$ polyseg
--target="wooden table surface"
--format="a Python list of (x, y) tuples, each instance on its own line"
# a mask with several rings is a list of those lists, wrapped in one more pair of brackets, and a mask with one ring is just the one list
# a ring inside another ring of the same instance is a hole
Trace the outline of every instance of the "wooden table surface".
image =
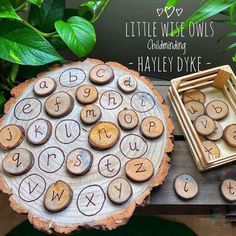
[[(195, 164), (189, 149), (188, 145), (184, 139), (183, 134), (173, 110), (171, 109), (171, 114), (175, 127), (174, 137), (175, 139), (174, 151), (171, 155), (171, 168), (164, 184), (159, 188), (152, 191), (150, 204), (144, 208), (138, 208), (135, 213), (137, 214), (162, 215), (168, 219), (182, 222), (188, 225), (201, 235), (201, 232), (206, 232), (206, 226), (208, 227), (208, 231), (212, 233), (207, 235), (222, 235), (223, 232), (231, 232), (227, 235), (234, 235), (236, 231), (228, 226), (221, 220), (221, 223), (211, 221), (209, 215), (213, 213), (227, 214), (230, 220), (235, 221), (236, 217), (236, 203), (227, 203), (222, 197), (219, 190), (219, 186), (225, 175), (236, 167), (236, 163), (232, 163), (204, 172), (199, 172)], [(194, 199), (185, 201), (179, 198), (175, 193), (173, 187), (173, 182), (176, 176), (183, 173), (187, 173), (192, 175), (197, 181), (199, 188), (199, 193)], [(15, 226), (17, 225), (27, 218), (27, 217), (14, 212), (9, 205), (8, 197), (6, 194), (0, 193), (0, 235), (3, 235)], [(169, 81), (155, 81), (152, 81), (158, 90), (164, 97), (167, 104), (171, 107), (167, 95), (169, 85)], [(203, 218), (198, 215), (206, 215), (207, 218)], [(215, 234), (216, 227), (218, 234)], [(188, 217), (188, 214), (193, 215)]]
[[(152, 82), (165, 99), (171, 110), (171, 116), (175, 125), (174, 138), (174, 151), (171, 155), (171, 167), (165, 183), (159, 188), (152, 191), (151, 198), (151, 204), (146, 208), (141, 210), (153, 214), (211, 214), (212, 212), (227, 213), (236, 210), (236, 202), (232, 203), (225, 201), (221, 195), (219, 188), (220, 184), (225, 177), (234, 170), (236, 170), (236, 162), (221, 166), (214, 169), (203, 172), (199, 172), (196, 166), (187, 143), (184, 138), (183, 133), (167, 96), (169, 85), (169, 81), (154, 81)], [(199, 191), (198, 195), (194, 198), (190, 200), (183, 200), (175, 194), (173, 187), (174, 179), (179, 175), (185, 173), (192, 175), (198, 183)]]

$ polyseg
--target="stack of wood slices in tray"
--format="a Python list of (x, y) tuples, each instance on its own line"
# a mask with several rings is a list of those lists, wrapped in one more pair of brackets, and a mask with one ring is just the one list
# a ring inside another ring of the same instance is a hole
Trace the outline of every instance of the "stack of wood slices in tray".
[(5, 107), (5, 114), (1, 121), (0, 137), (1, 157), (1, 171), (0, 186), (2, 190), (10, 195), (11, 207), (19, 213), (28, 213), (28, 218), (37, 228), (51, 233), (55, 232), (67, 234), (82, 227), (91, 227), (105, 229), (112, 229), (127, 222), (133, 213), (136, 205), (143, 206), (148, 202), (151, 189), (162, 184), (168, 172), (170, 159), (167, 154), (172, 151), (173, 145), (171, 140), (173, 128), (168, 109), (159, 93), (154, 89), (151, 82), (137, 73), (115, 62), (105, 63), (98, 60), (87, 59), (83, 62), (78, 62), (55, 68), (21, 84), (12, 90), (13, 97), (7, 103)]
[(196, 162), (200, 170), (209, 169), (236, 159), (236, 95), (235, 78), (231, 69), (227, 66), (226, 66), (175, 79), (173, 80), (169, 95), (176, 112), (191, 148)]

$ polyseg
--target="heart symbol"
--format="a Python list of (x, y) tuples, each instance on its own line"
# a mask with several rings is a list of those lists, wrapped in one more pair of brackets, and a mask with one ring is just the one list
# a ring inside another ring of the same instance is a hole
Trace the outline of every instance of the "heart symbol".
[(176, 8), (177, 17), (178, 16), (180, 16), (183, 12), (183, 8)]
[(175, 7), (173, 6), (171, 7), (165, 7), (165, 12), (167, 16), (167, 18), (170, 18), (173, 13), (174, 13), (175, 9)]
[(160, 17), (162, 14), (164, 10), (163, 8), (157, 8), (156, 11), (158, 16)]

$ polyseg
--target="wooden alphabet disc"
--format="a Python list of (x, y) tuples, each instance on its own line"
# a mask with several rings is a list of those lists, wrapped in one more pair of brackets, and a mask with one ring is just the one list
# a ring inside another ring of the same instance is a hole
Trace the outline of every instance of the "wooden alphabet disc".
[(213, 133), (206, 137), (207, 139), (212, 141), (216, 141), (221, 139), (223, 135), (223, 128), (221, 124), (220, 123), (220, 122), (215, 121), (215, 125), (216, 127)]
[(49, 139), (51, 136), (52, 131), (52, 127), (51, 123), (47, 120), (43, 119), (38, 119), (33, 122), (32, 122), (27, 131), (27, 140), (31, 143), (36, 145), (40, 145), (46, 143)]
[(142, 182), (146, 181), (151, 178), (154, 172), (154, 168), (152, 162), (149, 160), (145, 158), (137, 158), (128, 161), (125, 166), (125, 170), (127, 177), (136, 182)]
[(98, 105), (91, 104), (83, 107), (80, 113), (80, 118), (83, 123), (87, 125), (91, 125), (97, 123), (95, 122), (99, 121), (102, 116), (102, 113), (100, 107), (96, 106)]
[(0, 147), (4, 149), (11, 149), (20, 145), (23, 140), (25, 135), (24, 136), (24, 131), (22, 127), (17, 125), (10, 124), (4, 127), (0, 130)]
[(125, 130), (131, 130), (135, 128), (138, 125), (139, 121), (137, 114), (134, 110), (126, 108), (119, 112), (118, 117), (118, 122), (120, 127)]
[(79, 86), (76, 92), (76, 95), (77, 101), (83, 104), (89, 104), (95, 102), (98, 98), (98, 93), (97, 89), (93, 86), (89, 84), (85, 84), (80, 86)]
[(184, 105), (186, 109), (186, 110), (191, 121), (195, 121), (198, 117), (204, 114), (205, 110), (204, 106), (201, 102), (195, 101), (189, 101)]
[(212, 141), (208, 140), (202, 142), (203, 148), (203, 152), (206, 157), (209, 161), (214, 160), (220, 157), (220, 150), (216, 144)]
[(212, 134), (216, 128), (216, 126), (214, 120), (208, 116), (204, 115), (199, 116), (196, 120), (195, 119), (194, 125), (197, 132), (202, 135), (205, 136)]
[(224, 139), (230, 146), (235, 147), (236, 147), (236, 124), (232, 124), (230, 125), (229, 125), (225, 128), (223, 133)]
[(123, 92), (128, 94), (133, 92), (135, 91), (137, 87), (137, 83), (136, 79), (132, 76), (128, 74), (125, 74), (121, 76), (118, 79), (117, 84), (120, 90)]
[(35, 227), (48, 233), (52, 233), (66, 235), (83, 228), (113, 229), (126, 223), (133, 213), (137, 205), (146, 205), (151, 190), (163, 183), (168, 173), (170, 162), (168, 155), (173, 149), (172, 134), (174, 127), (171, 121), (169, 110), (163, 99), (153, 86), (151, 81), (134, 71), (114, 62), (105, 63), (99, 60), (89, 59), (82, 62), (76, 62), (59, 67), (54, 67), (49, 71), (39, 74), (38, 78), (29, 80), (20, 84), (10, 92), (14, 98), (9, 100), (5, 105), (5, 114), (0, 121), (0, 190), (10, 194), (11, 207), (19, 213), (28, 214), (29, 220)]
[(232, 179), (225, 179), (221, 184), (220, 188), (222, 195), (226, 201), (232, 202), (236, 201), (236, 180)]
[(15, 175), (21, 175), (27, 173), (32, 167), (34, 163), (34, 158), (31, 152), (25, 149), (20, 148), (16, 148), (6, 155), (3, 161), (3, 169), (10, 174)]
[(75, 175), (83, 175), (87, 173), (91, 167), (92, 165), (93, 160), (93, 156), (91, 152), (88, 150), (82, 148), (78, 148), (69, 153), (67, 157), (66, 164), (67, 168), (69, 172)]
[(109, 83), (110, 81), (114, 79), (114, 73), (112, 68), (108, 65), (104, 64), (100, 64), (95, 66), (90, 70), (89, 77), (92, 83), (93, 82), (94, 84), (103, 85)]
[(213, 119), (218, 120), (222, 119), (228, 115), (229, 111), (228, 105), (223, 101), (219, 100), (216, 100), (209, 102), (206, 107), (206, 113)]
[(199, 90), (197, 89), (192, 89), (185, 91), (182, 95), (182, 100), (184, 104), (190, 101), (195, 101), (199, 102), (203, 104), (205, 103), (205, 94)]
[(57, 86), (56, 81), (51, 78), (41, 78), (37, 80), (34, 85), (34, 91), (36, 95), (41, 96), (45, 96), (49, 95), (55, 91)]
[(153, 116), (149, 116), (149, 117), (144, 118), (141, 123), (140, 130), (141, 133), (144, 137), (152, 139), (159, 138), (162, 134), (164, 130), (164, 127), (162, 121), (158, 118)]
[(98, 150), (103, 150), (108, 149), (115, 145), (118, 141), (120, 137), (120, 131), (118, 127), (113, 123), (109, 122), (101, 122), (96, 125), (90, 130), (88, 139), (90, 146)]
[(130, 184), (126, 179), (122, 178), (117, 178), (113, 180), (112, 180), (108, 186), (107, 191), (108, 196), (111, 202), (115, 203), (113, 204), (119, 204), (117, 205), (123, 204), (129, 200), (132, 194), (132, 188)]
[(182, 198), (187, 200), (188, 199), (194, 198), (197, 195), (198, 191), (198, 185), (195, 179), (191, 176), (187, 174), (182, 174), (177, 177), (176, 178), (174, 182), (174, 187), (176, 194)]
[(73, 196), (73, 192), (70, 186), (66, 183), (60, 180), (50, 185), (47, 190), (45, 194), (44, 201), (44, 205), (47, 210), (54, 213), (59, 212), (63, 210), (68, 207), (68, 206), (71, 202)]
[(49, 97), (48, 98), (45, 103), (45, 109), (48, 114), (49, 115), (53, 117), (58, 118), (62, 117), (70, 113), (72, 110), (74, 106), (74, 101), (72, 97), (67, 93), (63, 91), (61, 91), (53, 94)]

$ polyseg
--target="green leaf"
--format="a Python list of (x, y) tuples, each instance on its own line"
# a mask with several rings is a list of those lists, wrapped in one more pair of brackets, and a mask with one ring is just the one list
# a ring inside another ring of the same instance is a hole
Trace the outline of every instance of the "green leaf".
[(62, 50), (67, 48), (67, 45), (63, 42), (61, 38), (57, 37), (50, 37), (46, 39), (48, 40), (48, 41), (54, 48), (58, 50)]
[(230, 8), (230, 22), (232, 26), (234, 25), (234, 21), (235, 11), (235, 3), (231, 5)]
[(78, 15), (90, 21), (91, 21), (95, 18), (96, 14), (96, 12), (104, 3), (104, 1), (90, 1), (86, 2), (80, 5), (78, 9)]
[(208, 0), (205, 4), (200, 7), (193, 15), (186, 20), (182, 26), (177, 28), (169, 34), (173, 36), (175, 35), (182, 30), (186, 29), (193, 23), (198, 23), (203, 21), (215, 15), (231, 6), (231, 5), (235, 3), (235, 0)]
[(235, 61), (236, 63), (236, 54), (235, 54), (232, 59), (234, 63)]
[(54, 22), (63, 18), (65, 6), (65, 0), (45, 0), (42, 4), (40, 8), (34, 5), (32, 5), (29, 13), (29, 23), (41, 30), (45, 32), (50, 32), (55, 29), (54, 28)]
[(224, 51), (224, 53), (236, 47), (236, 43), (234, 43), (230, 45), (225, 49), (224, 49), (223, 53)]
[(10, 2), (7, 0), (0, 0), (0, 18), (12, 18), (20, 20), (21, 19), (16, 13)]
[[(213, 19), (212, 21), (216, 22), (217, 23), (229, 24), (230, 26), (231, 22), (229, 19)], [(234, 22), (233, 24), (235, 27), (236, 23), (236, 22)]]
[(218, 42), (219, 42), (225, 39), (233, 37), (236, 37), (236, 32), (232, 32), (228, 33), (220, 37), (217, 41)]
[(93, 48), (96, 42), (96, 36), (95, 31), (93, 26), (90, 22), (83, 18), (78, 16), (73, 16), (67, 20), (67, 22), (62, 21), (62, 20), (55, 22), (55, 26), (56, 30), (62, 39), (67, 45), (71, 50), (73, 53), (79, 57), (83, 57), (87, 55)]
[(28, 27), (18, 22), (7, 20), (4, 21), (0, 22), (0, 58), (15, 63), (25, 65), (43, 65), (51, 62), (60, 60), (62, 59), (52, 46), (42, 36), (38, 35), (35, 31)]
[(35, 5), (40, 7), (42, 3), (44, 0), (29, 0), (27, 1)]
[(5, 96), (1, 93), (0, 94), (0, 113), (2, 114), (3, 113), (4, 105), (6, 101), (6, 100)]
[(166, 7), (170, 7), (174, 6), (182, 0), (168, 0), (166, 4)]
[(25, 1), (26, 0), (10, 0), (11, 5), (15, 8), (17, 8), (22, 5)]

